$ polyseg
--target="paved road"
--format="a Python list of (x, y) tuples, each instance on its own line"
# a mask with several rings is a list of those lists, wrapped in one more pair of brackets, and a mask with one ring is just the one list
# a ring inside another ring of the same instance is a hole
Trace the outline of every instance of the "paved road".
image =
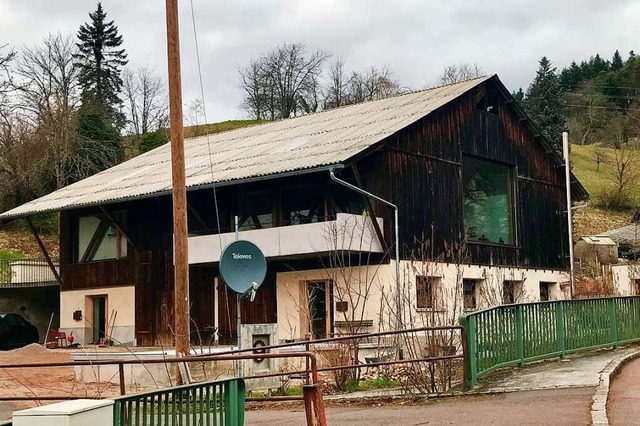
[[(328, 407), (327, 412), (328, 425), (416, 425), (517, 425), (521, 426), (536, 425), (591, 425), (590, 406), (594, 390), (592, 387), (579, 388), (535, 391), (525, 391), (501, 394), (470, 396), (462, 398), (446, 398), (434, 400), (418, 406), (406, 406), (390, 405), (379, 407), (348, 406)], [(293, 410), (250, 411), (246, 413), (245, 425), (305, 425), (305, 411), (301, 408)]]
[(640, 387), (638, 383), (640, 380), (640, 358), (625, 365), (611, 383), (607, 406), (607, 411), (610, 424), (614, 426), (637, 425), (640, 421)]

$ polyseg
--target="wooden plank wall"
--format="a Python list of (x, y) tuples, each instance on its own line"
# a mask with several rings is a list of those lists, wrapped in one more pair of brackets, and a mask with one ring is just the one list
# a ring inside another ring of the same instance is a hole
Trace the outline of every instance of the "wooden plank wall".
[[(564, 198), (564, 183), (562, 171), (501, 94), (488, 82), (481, 92), (487, 94), (493, 113), (477, 109), (477, 102), (483, 95), (473, 91), (450, 103), (387, 139), (387, 148), (362, 161), (361, 168), (382, 171), (374, 174), (376, 192), (399, 205), (402, 257), (408, 259), (414, 257), (420, 241), (429, 241), (437, 255), (447, 252), (447, 248), (464, 239), (462, 211), (462, 155), (471, 155), (515, 167), (517, 206), (515, 214), (517, 225), (517, 241), (515, 245), (467, 243), (469, 262), (486, 265), (513, 265), (537, 268), (556, 269), (566, 267), (566, 220), (562, 212), (566, 210)], [(377, 203), (375, 209), (377, 215), (385, 218), (385, 235), (394, 235), (392, 210)]]

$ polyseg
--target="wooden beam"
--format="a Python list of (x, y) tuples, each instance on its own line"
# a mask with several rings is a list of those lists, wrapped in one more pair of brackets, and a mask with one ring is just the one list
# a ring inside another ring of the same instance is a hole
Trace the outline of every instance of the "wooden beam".
[(117, 229), (133, 247), (135, 250), (136, 246), (131, 238), (120, 222), (109, 212), (102, 206), (98, 206), (102, 212), (107, 218)]
[(166, 0), (167, 51), (168, 55), (168, 74), (170, 121), (170, 134), (172, 169), (173, 232), (174, 240), (174, 295), (175, 344), (176, 356), (186, 356), (190, 350), (190, 332), (188, 244), (185, 159), (182, 100), (179, 29), (178, 0)]
[[(203, 226), (205, 230), (206, 230), (210, 229), (208, 225), (191, 204), (187, 202), (187, 207), (189, 212), (191, 212), (198, 222)], [(220, 233), (220, 231), (217, 232)]]
[(109, 226), (106, 220), (100, 218), (100, 221), (87, 247), (80, 260), (80, 262), (85, 262), (91, 258), (95, 254), (97, 250), (97, 246), (101, 243), (104, 237)]
[(29, 217), (26, 217), (25, 219), (28, 225), (28, 226), (36, 240), (39, 247), (43, 255), (55, 278), (59, 285), (61, 285), (61, 278), (51, 259), (49, 253)]
[[(367, 211), (372, 223), (377, 237), (382, 247), (385, 257), (389, 254), (387, 242), (384, 238), (382, 231), (375, 217), (373, 207), (369, 198), (363, 195), (363, 197), (365, 204), (365, 208)], [(353, 171), (358, 187), (362, 188), (362, 184), (358, 170), (355, 162), (351, 167)]]

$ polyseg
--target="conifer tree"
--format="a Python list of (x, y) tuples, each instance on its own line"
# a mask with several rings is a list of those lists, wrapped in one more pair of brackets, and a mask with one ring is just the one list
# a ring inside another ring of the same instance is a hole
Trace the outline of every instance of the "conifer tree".
[(611, 69), (612, 71), (616, 71), (622, 68), (624, 64), (621, 56), (618, 49), (614, 53), (611, 63)]
[(529, 87), (527, 91), (524, 103), (526, 111), (533, 121), (541, 130), (542, 134), (558, 148), (561, 146), (561, 137), (562, 133), (565, 129), (565, 113), (562, 104), (562, 92), (556, 72), (548, 58), (542, 57), (539, 62), (539, 67), (533, 82)]
[[(121, 47), (123, 41), (114, 22), (106, 19), (106, 13), (99, 1), (95, 11), (89, 14), (90, 22), (81, 25), (77, 34), (78, 42), (78, 53), (73, 56), (80, 71), (80, 81), (82, 88), (82, 104), (78, 113), (78, 134), (84, 145), (85, 161), (93, 164), (96, 172), (118, 163), (122, 157), (120, 130), (124, 124), (124, 116), (119, 110), (122, 102), (119, 96), (122, 87), (121, 68), (128, 63), (126, 52)], [(86, 176), (77, 176), (78, 179)]]

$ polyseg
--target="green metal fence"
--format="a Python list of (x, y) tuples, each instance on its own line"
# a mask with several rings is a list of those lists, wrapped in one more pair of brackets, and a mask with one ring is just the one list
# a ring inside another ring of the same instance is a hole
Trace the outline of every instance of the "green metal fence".
[(640, 340), (640, 297), (634, 296), (515, 304), (498, 306), (461, 316), (460, 323), (467, 331), (468, 357), (466, 363), (468, 387), (473, 387), (477, 382), (478, 378), (502, 367), (558, 356), (587, 349), (611, 346), (615, 347), (620, 344)]
[(171, 388), (163, 390), (122, 397), (115, 399), (114, 410), (114, 426), (240, 426), (244, 424), (245, 393), (245, 385), (242, 379), (227, 380), (208, 382)]

